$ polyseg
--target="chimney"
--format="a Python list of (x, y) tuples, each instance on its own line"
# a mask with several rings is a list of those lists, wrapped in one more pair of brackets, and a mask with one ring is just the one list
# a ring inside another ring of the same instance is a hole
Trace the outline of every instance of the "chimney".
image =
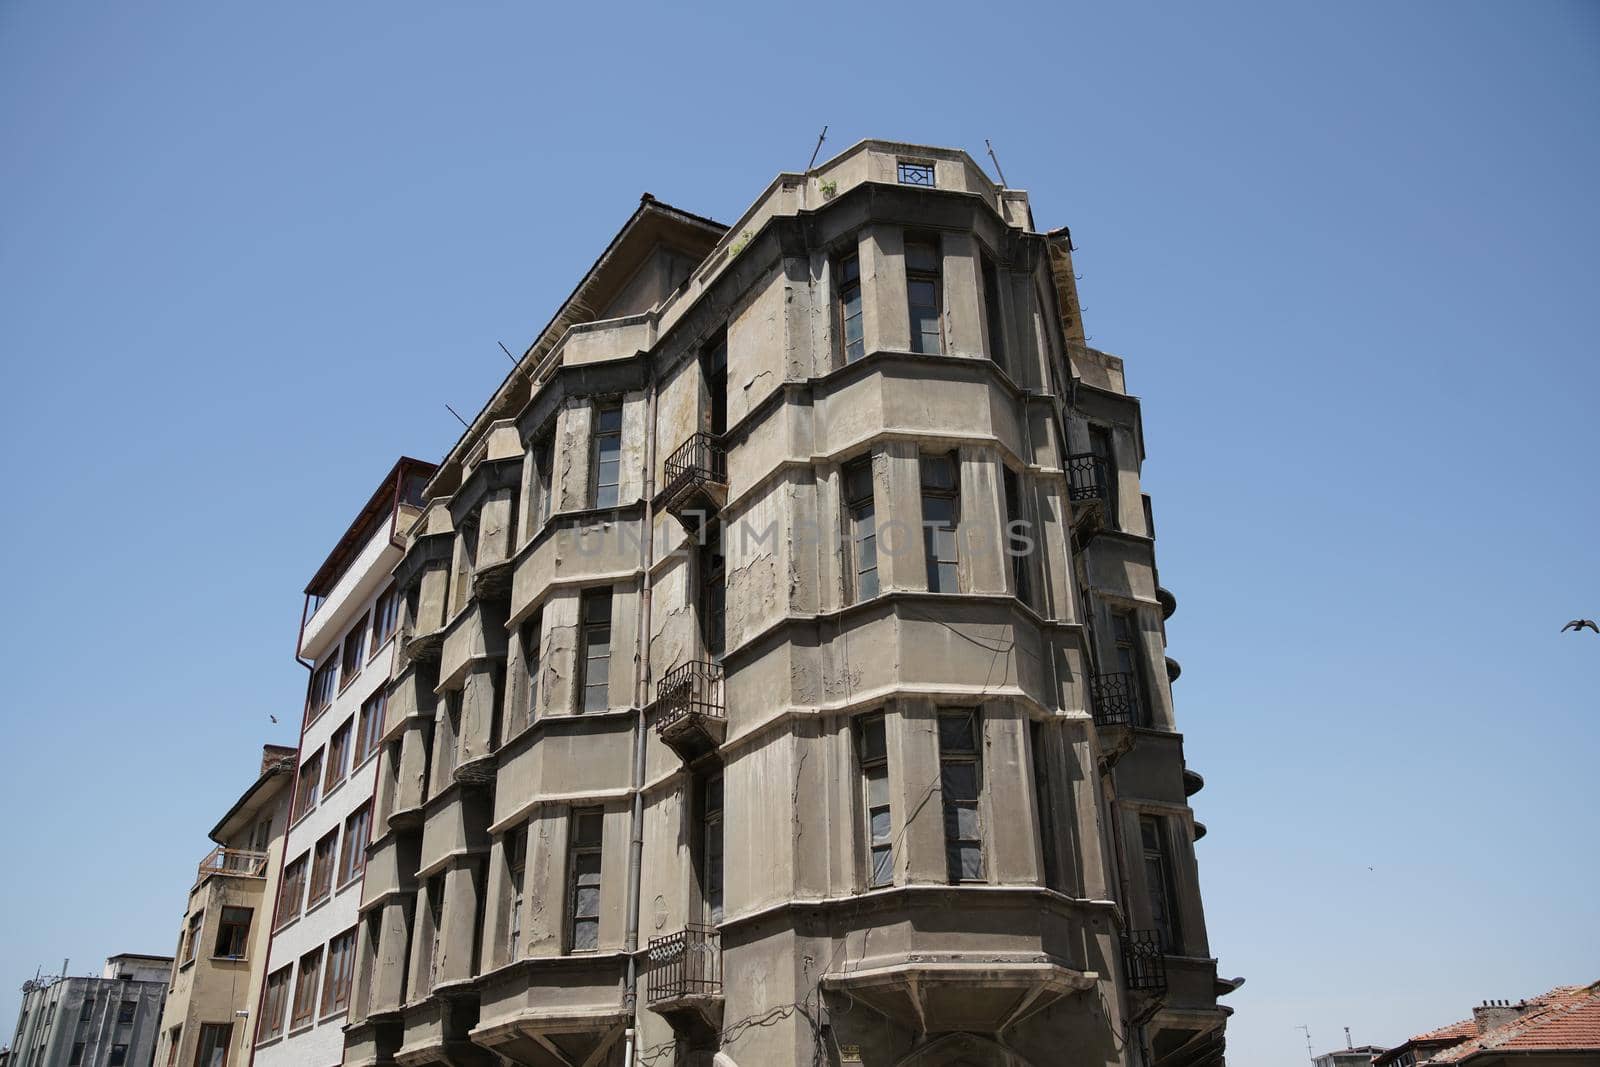
[(1511, 1022), (1522, 1016), (1534, 1006), (1525, 1000), (1513, 1004), (1507, 1000), (1488, 1000), (1473, 1009), (1474, 1019), (1481, 1034)]
[(264, 775), (270, 770), (286, 760), (292, 762), (298, 755), (297, 749), (293, 747), (273, 745), (263, 745), (262, 758), (259, 774)]

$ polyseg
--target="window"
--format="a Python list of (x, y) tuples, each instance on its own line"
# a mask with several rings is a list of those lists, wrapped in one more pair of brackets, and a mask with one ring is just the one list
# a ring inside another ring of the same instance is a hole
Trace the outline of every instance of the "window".
[(326, 898), (330, 893), (338, 843), (338, 828), (336, 827), (318, 840), (314, 846), (310, 877), (308, 908)]
[(893, 879), (892, 819), (886, 741), (885, 719), (880, 713), (859, 720), (857, 734), (857, 752), (863, 791), (863, 834), (868, 860), (867, 873), (869, 887), (891, 886)]
[(372, 812), (372, 804), (369, 800), (347, 818), (344, 825), (344, 841), (339, 870), (339, 885), (347, 884), (364, 871), (367, 847), (369, 843)]
[(224, 906), (219, 920), (213, 955), (222, 958), (243, 959), (247, 954), (249, 932), (253, 916), (253, 909), (233, 906)]
[(1001, 366), (1005, 366), (1004, 321), (1001, 301), (999, 275), (994, 262), (988, 255), (983, 255), (981, 261), (985, 321), (988, 345), (989, 358)]
[(94, 1003), (92, 998), (86, 995), (80, 1006), (79, 1021), (87, 1021), (91, 1016), (93, 1011)]
[(570, 820), (569, 873), (569, 951), (589, 951), (597, 948), (600, 904), (602, 859), (603, 808), (573, 809)]
[(936, 242), (925, 239), (907, 240), (905, 248), (907, 295), (910, 319), (911, 350), (918, 353), (937, 354), (942, 352), (941, 307), (941, 282), (939, 252)]
[(347, 1007), (354, 962), (357, 928), (352, 928), (329, 941), (327, 952), (327, 965), (319, 1014), (326, 1015)]
[(618, 506), (620, 497), (620, 459), (622, 408), (620, 404), (613, 403), (597, 406), (594, 411), (591, 468), (591, 507), (605, 508)]
[(609, 666), (611, 644), (612, 588), (607, 586), (585, 591), (581, 600), (583, 653), (582, 711), (603, 710), (609, 707)]
[(377, 750), (384, 731), (386, 711), (386, 692), (381, 689), (362, 704), (359, 716), (359, 732), (356, 738), (352, 764), (358, 766)]
[(400, 603), (399, 591), (395, 587), (391, 587), (379, 597), (372, 614), (371, 643), (371, 655), (375, 655), (394, 634), (398, 626)]
[(322, 956), (322, 948), (317, 948), (300, 957), (290, 1027), (296, 1028), (309, 1023), (314, 1019)]
[(284, 923), (300, 914), (302, 899), (304, 895), (309, 853), (304, 853), (284, 868), (280, 884), (278, 908), (279, 925)]
[(723, 892), (724, 882), (723, 801), (724, 797), (723, 775), (719, 772), (704, 778), (701, 794), (701, 838), (699, 851), (700, 869), (698, 873), (702, 897), (704, 921), (713, 925), (721, 924), (724, 914)]
[(195, 1067), (226, 1067), (231, 1041), (232, 1023), (201, 1023), (196, 1049)]
[(199, 937), (203, 923), (203, 911), (194, 913), (189, 919), (184, 941), (184, 950), (182, 956), (182, 963), (192, 962), (196, 957), (198, 949)]
[(1038, 830), (1040, 837), (1044, 884), (1049, 888), (1062, 889), (1056, 839), (1056, 818), (1051, 796), (1050, 758), (1048, 751), (1048, 737), (1043, 723), (1031, 722), (1029, 726), (1034, 775), (1035, 800), (1038, 817)]
[(348, 686), (359, 673), (365, 661), (367, 631), (368, 627), (368, 617), (364, 615), (346, 636), (343, 643), (341, 669), (341, 689)]
[(322, 766), (323, 753), (320, 748), (302, 763), (298, 776), (294, 809), (296, 819), (303, 816), (316, 805)]
[(508, 958), (513, 961), (521, 958), (522, 911), (528, 829), (523, 826), (509, 834), (505, 840), (506, 858), (510, 895), (507, 938)]
[[(69, 1060), (69, 1067), (77, 1067), (82, 1064), (86, 1043), (79, 1040), (79, 1042), (74, 1043)], [(169, 1063), (173, 1061), (170, 1057)]]
[(699, 546), (699, 562), (701, 586), (699, 612), (703, 643), (709, 658), (720, 661), (725, 648), (726, 576), (720, 525), (709, 530), (703, 544)]
[(308, 723), (316, 718), (332, 703), (337, 686), (337, 680), (339, 665), (336, 657), (332, 657), (314, 671), (311, 678), (306, 719)]
[(838, 310), (843, 358), (847, 364), (865, 356), (861, 284), (858, 255), (851, 254), (839, 260)]
[(458, 531), (455, 568), (450, 590), (451, 602), (450, 615), (454, 616), (466, 606), (472, 595), (472, 583), (476, 564), (479, 536), (479, 527), (476, 515), (464, 519)]
[(935, 187), (935, 168), (932, 162), (897, 160), (897, 179), (900, 184), (928, 187)]
[(180, 1050), (182, 1028), (181, 1025), (172, 1027), (168, 1034), (168, 1055), (166, 1061), (166, 1067), (176, 1067)]
[(1003, 467), (1003, 488), (1005, 499), (1007, 528), (1002, 539), (1003, 550), (1009, 558), (1014, 595), (1025, 602), (1031, 602), (1029, 583), (1029, 550), (1032, 540), (1027, 536), (1028, 524), (1022, 512), (1022, 498), (1019, 479), (1016, 473), (1008, 467)]
[(527, 681), (526, 723), (537, 719), (542, 667), (542, 609), (524, 623), (521, 630), (521, 641), (524, 669)]
[(354, 716), (343, 723), (332, 735), (327, 748), (327, 764), (323, 790), (325, 794), (344, 780), (349, 768), (350, 747), (354, 728)]
[(137, 1011), (138, 1001), (123, 1000), (119, 1004), (117, 1020), (118, 1025), (129, 1025), (133, 1023)]
[(966, 881), (982, 881), (984, 876), (982, 835), (978, 802), (981, 772), (978, 744), (979, 726), (977, 711), (970, 709), (940, 711), (938, 718), (941, 793), (942, 792), (948, 880), (953, 884)]
[(1136, 617), (1131, 611), (1113, 611), (1111, 615), (1116, 671), (1130, 676), (1132, 687), (1131, 695), (1136, 702), (1134, 720), (1137, 725), (1148, 727), (1151, 723), (1151, 711), (1142, 661), (1144, 657), (1143, 645)]
[(128, 1046), (125, 1044), (113, 1044), (107, 1061), (108, 1067), (124, 1067), (127, 1061), (127, 1054)]
[(940, 456), (923, 456), (920, 461), (924, 541), (928, 589), (932, 592), (959, 592), (957, 533), (959, 517), (958, 464), (953, 453)]
[(290, 983), (292, 966), (285, 966), (268, 977), (263, 1002), (262, 1015), (258, 1028), (258, 1040), (265, 1040), (282, 1035), (284, 1028), (284, 1019)]
[(1148, 815), (1140, 815), (1140, 827), (1146, 887), (1150, 902), (1152, 927), (1157, 931), (1162, 949), (1166, 951), (1176, 951), (1180, 942), (1175, 902), (1176, 898), (1167, 844), (1167, 835), (1163, 832), (1162, 819)]
[(547, 435), (533, 445), (534, 478), (533, 487), (534, 497), (530, 510), (536, 527), (542, 527), (549, 518), (552, 510), (553, 486), (553, 461), (554, 445), (553, 436)]
[(727, 432), (727, 341), (726, 330), (721, 330), (715, 337), (712, 342), (701, 350), (699, 357), (699, 365), (703, 387), (709, 402), (709, 434), (720, 439)]
[(445, 890), (445, 874), (438, 874), (429, 879), (426, 888), (426, 893), (431, 932), (427, 981), (427, 990), (431, 991), (437, 980), (437, 970), (440, 946), (442, 939), (442, 912)]
[(1112, 431), (1107, 427), (1091, 423), (1089, 427), (1091, 454), (1099, 459), (1103, 466), (1105, 482), (1107, 522), (1110, 528), (1119, 530), (1117, 493), (1118, 483), (1118, 475)]
[(851, 600), (860, 601), (877, 595), (879, 591), (878, 578), (874, 490), (871, 456), (866, 456), (843, 467), (843, 482), (845, 510), (845, 529), (849, 553)]

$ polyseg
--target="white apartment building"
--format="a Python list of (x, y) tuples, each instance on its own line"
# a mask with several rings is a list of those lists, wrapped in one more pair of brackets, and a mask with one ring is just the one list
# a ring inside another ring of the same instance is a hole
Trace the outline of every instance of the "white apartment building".
[(294, 783), (289, 828), (282, 857), (266, 980), (257, 1007), (252, 1062), (265, 1067), (332, 1067), (343, 1060), (345, 1018), (354, 959), (359, 900), (371, 823), (378, 743), (385, 721), (385, 701), (400, 610), (390, 574), (403, 555), (403, 533), (419, 514), (420, 491), (434, 470), (434, 465), (402, 457), (387, 474), (308, 585), (297, 653), (310, 670)]

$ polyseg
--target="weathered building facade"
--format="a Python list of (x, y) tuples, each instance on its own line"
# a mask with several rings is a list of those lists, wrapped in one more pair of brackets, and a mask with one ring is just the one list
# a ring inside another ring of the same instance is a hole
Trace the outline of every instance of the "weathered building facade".
[(281, 867), (295, 749), (266, 744), (256, 776), (210, 832), (214, 846), (199, 863), (180, 926), (154, 1060), (163, 1067), (225, 1067), (244, 1064), (248, 1057), (251, 1012), (265, 975), (273, 897)]
[(57, 976), (32, 980), (23, 984), (23, 999), (8, 1061), (16, 1067), (135, 1067), (152, 1063), (172, 961), (171, 957), (123, 954), (107, 958), (100, 977)]
[(399, 1064), (1041, 1065), (1046, 1063), (1220, 1064), (1225, 1015), (1199, 897), (1190, 796), (1202, 783), (1184, 764), (1163, 630), (1175, 602), (1157, 581), (1138, 401), (1125, 392), (1121, 361), (1084, 345), (1067, 232), (1036, 233), (1025, 193), (997, 187), (960, 151), (869, 140), (805, 174), (781, 174), (732, 228), (645, 198), (437, 471), (394, 574), (404, 608), (382, 742), (345, 1062)]
[(267, 1067), (300, 1067), (339, 1064), (343, 1051), (343, 1031), (352, 979), (361, 881), (370, 837), (379, 739), (386, 722), (386, 690), (393, 668), (400, 603), (390, 575), (401, 557), (401, 535), (419, 515), (420, 492), (435, 465), (401, 457), (381, 479), (308, 584), (296, 653), (310, 673), (287, 812), (287, 827), (275, 897), (267, 899), (271, 947), (256, 1009), (252, 1062)]

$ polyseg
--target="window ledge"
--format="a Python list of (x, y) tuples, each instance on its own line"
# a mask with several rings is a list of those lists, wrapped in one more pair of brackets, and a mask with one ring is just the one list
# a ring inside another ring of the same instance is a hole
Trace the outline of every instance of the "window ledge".
[(213, 964), (247, 964), (251, 961), (245, 956), (221, 956), (213, 955), (208, 958)]
[(324, 803), (349, 780), (348, 771), (345, 776), (334, 783), (330, 787), (325, 785), (322, 794), (319, 804)]
[(316, 1021), (316, 1025), (324, 1025), (348, 1013), (348, 1006), (342, 1006), (327, 1013), (319, 1017)]
[(314, 1018), (298, 1024), (290, 1028), (284, 1036), (288, 1039), (310, 1031), (315, 1027), (316, 1023)]
[(307, 916), (320, 909), (327, 904), (333, 899), (333, 893), (331, 889), (313, 902), (308, 902), (303, 914)]
[(396, 631), (392, 633), (371, 652), (367, 659), (367, 664), (370, 665), (382, 652), (393, 644), (398, 633), (398, 625)]
[(285, 930), (296, 923), (300, 918), (302, 913), (298, 910), (293, 914), (286, 917), (281, 917), (278, 923), (273, 929), (273, 934), (275, 935)]

